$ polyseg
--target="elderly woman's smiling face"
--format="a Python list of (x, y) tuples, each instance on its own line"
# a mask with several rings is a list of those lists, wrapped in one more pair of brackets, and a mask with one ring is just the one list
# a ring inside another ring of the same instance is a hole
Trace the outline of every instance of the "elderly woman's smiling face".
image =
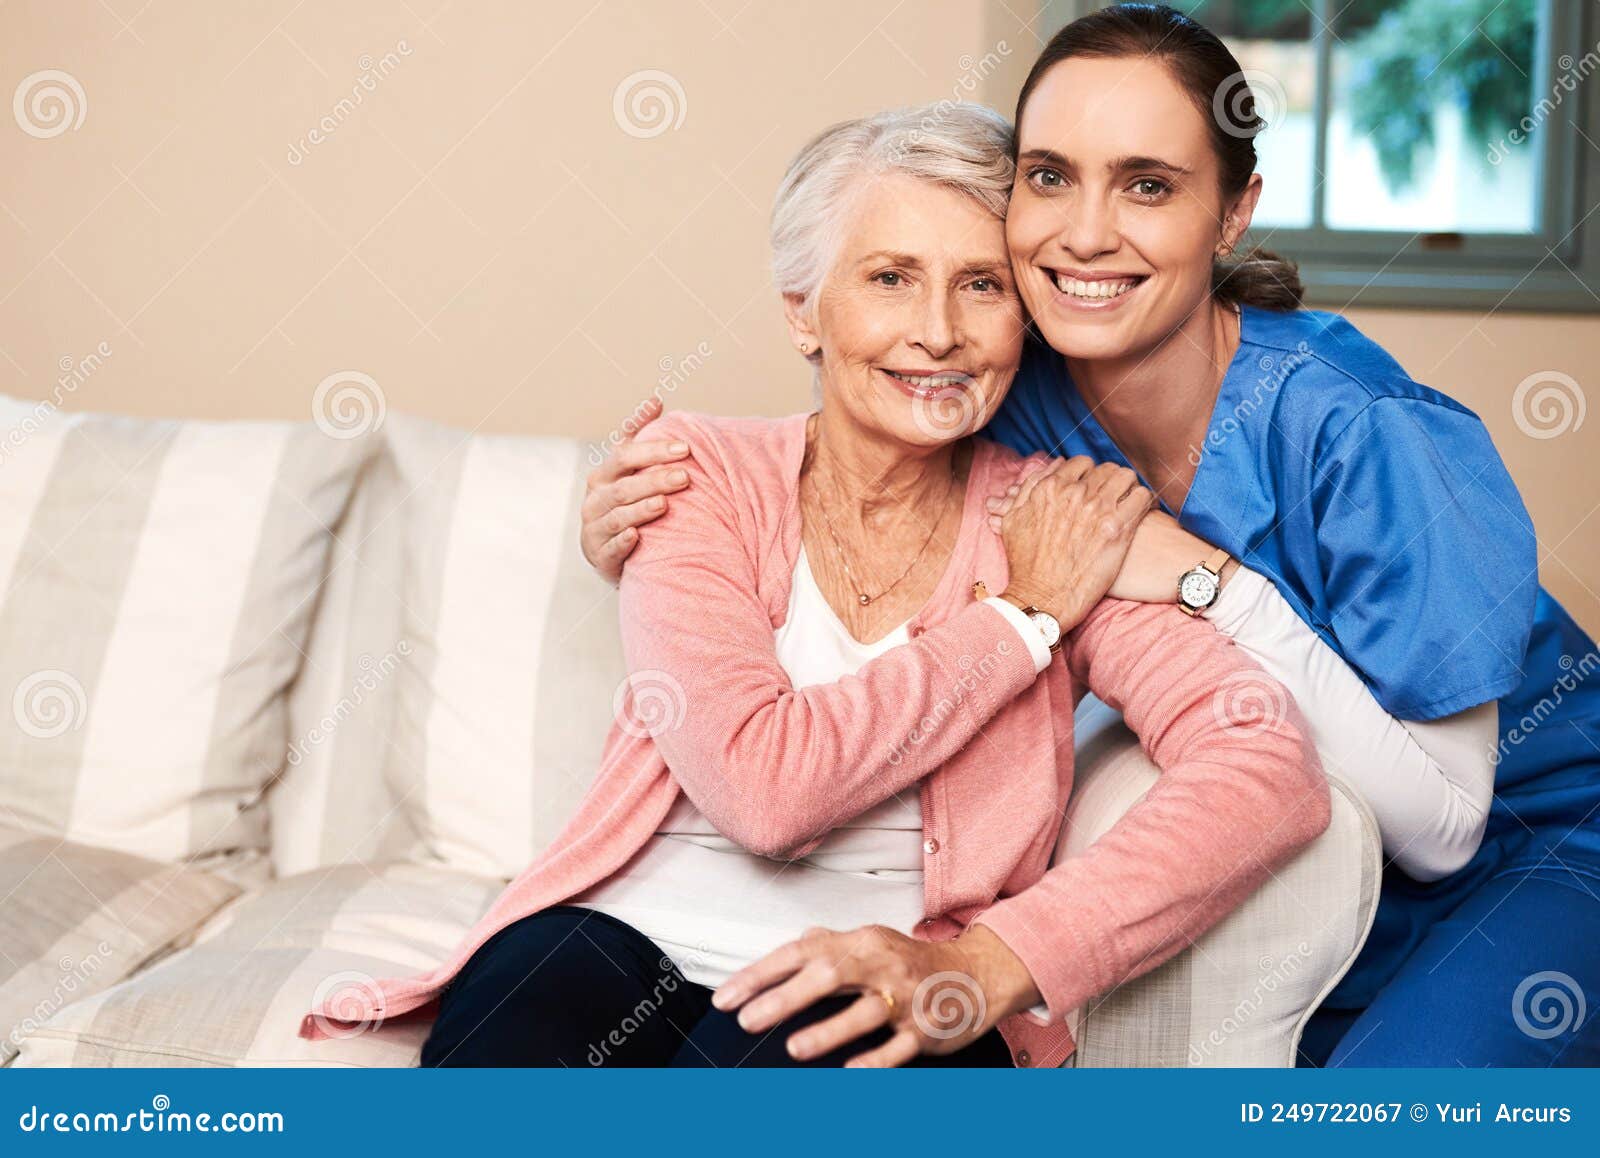
[(845, 212), (836, 256), (808, 311), (796, 295), (786, 297), (791, 333), (798, 345), (819, 351), (824, 406), (845, 410), (855, 424), (906, 445), (933, 446), (959, 438), (983, 426), (1001, 402), (1018, 367), (1023, 346), (1024, 318), (1011, 271), (1003, 221), (964, 192), (905, 175), (890, 174), (862, 180)]

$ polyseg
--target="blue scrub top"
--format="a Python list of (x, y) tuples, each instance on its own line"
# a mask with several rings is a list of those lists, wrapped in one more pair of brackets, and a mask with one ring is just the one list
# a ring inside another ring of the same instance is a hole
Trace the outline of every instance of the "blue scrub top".
[[(1495, 799), (1482, 847), (1469, 865), (1441, 882), (1421, 883), (1386, 865), (1378, 916), (1359, 959), (1325, 1003), (1332, 1008), (1363, 1009), (1435, 923), (1483, 881), (1504, 872), (1579, 873), (1600, 883), (1600, 657), (1593, 642), (1538, 582), (1537, 543), (1528, 513), (1480, 418), (1456, 401), (1411, 379), (1386, 352), (1338, 315), (1317, 311), (1280, 312), (1243, 307), (1240, 346), (1222, 383), (1205, 440), (1189, 451), (1198, 471), (1178, 518), (1185, 528), (1271, 578), (1299, 615), (1360, 674), (1379, 702), (1398, 719), (1433, 720), (1493, 700), (1501, 701)], [(1023, 453), (1082, 454), (1131, 466), (1072, 386), (1062, 356), (1031, 338), (1016, 382), (985, 434)]]

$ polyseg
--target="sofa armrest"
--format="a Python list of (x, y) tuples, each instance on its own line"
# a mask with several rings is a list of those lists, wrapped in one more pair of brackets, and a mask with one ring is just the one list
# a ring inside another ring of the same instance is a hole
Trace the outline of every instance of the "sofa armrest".
[[(1364, 943), (1376, 912), (1381, 875), (1381, 839), (1371, 809), (1348, 785), (1330, 775), (1332, 817), (1328, 829), (1245, 902), (1185, 950), (1152, 971), (1090, 1001), (1067, 1016), (1078, 1047), (1071, 1064), (1082, 1067), (1294, 1066), (1300, 1036), (1309, 1017), (1350, 967)], [(1078, 709), (1074, 790), (1053, 861), (1081, 852), (1107, 831), (1161, 775), (1117, 714), (1091, 695)]]

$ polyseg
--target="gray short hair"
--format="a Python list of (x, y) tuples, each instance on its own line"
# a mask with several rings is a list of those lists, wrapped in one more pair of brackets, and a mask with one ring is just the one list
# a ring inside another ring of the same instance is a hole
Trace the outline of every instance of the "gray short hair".
[(1011, 125), (1002, 115), (979, 104), (948, 101), (889, 111), (832, 125), (807, 144), (793, 160), (776, 195), (771, 223), (774, 281), (780, 293), (800, 295), (808, 307), (836, 256), (841, 221), (851, 194), (862, 178), (893, 172), (942, 185), (969, 195), (1000, 218), (1005, 215), (1015, 171)]

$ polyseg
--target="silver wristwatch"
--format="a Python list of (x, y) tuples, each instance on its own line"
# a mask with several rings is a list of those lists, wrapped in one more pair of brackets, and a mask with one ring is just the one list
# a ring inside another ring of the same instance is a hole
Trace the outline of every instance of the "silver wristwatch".
[(1191, 616), (1197, 616), (1217, 601), (1221, 583), (1220, 573), (1231, 557), (1225, 549), (1218, 548), (1211, 556), (1180, 576), (1178, 580), (1178, 608)]

